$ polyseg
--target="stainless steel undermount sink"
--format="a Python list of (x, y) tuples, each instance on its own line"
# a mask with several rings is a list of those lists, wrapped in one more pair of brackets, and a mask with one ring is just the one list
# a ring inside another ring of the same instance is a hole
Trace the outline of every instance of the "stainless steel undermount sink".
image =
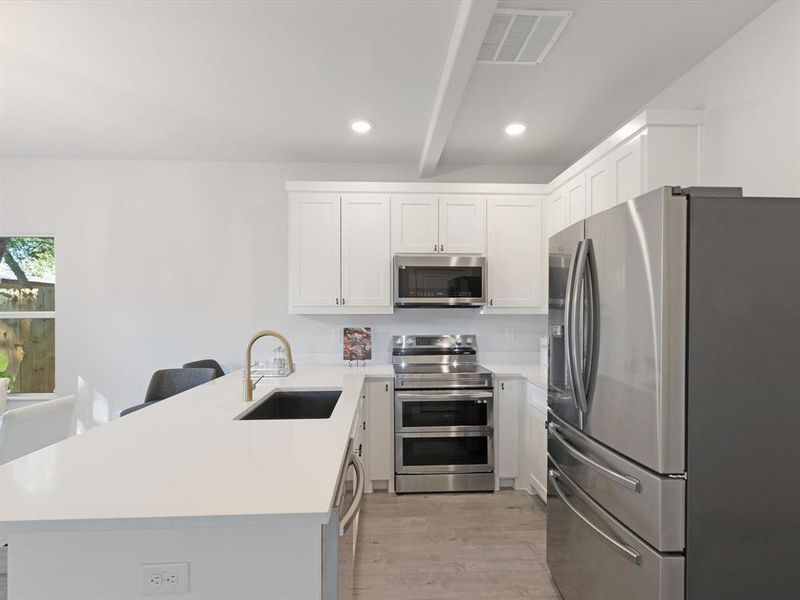
[(341, 390), (276, 390), (250, 409), (238, 416), (236, 420), (281, 420), (304, 419), (326, 419), (330, 417), (341, 395)]

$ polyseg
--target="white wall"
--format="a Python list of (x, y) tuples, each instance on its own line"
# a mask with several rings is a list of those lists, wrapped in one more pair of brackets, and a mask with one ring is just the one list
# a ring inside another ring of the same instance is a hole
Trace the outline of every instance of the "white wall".
[[(86, 428), (114, 417), (121, 408), (141, 402), (151, 372), (197, 358), (215, 357), (228, 369), (240, 368), (246, 339), (258, 329), (272, 328), (285, 333), (293, 344), (298, 364), (340, 361), (341, 346), (336, 336), (343, 325), (374, 326), (375, 359), (386, 361), (390, 335), (402, 333), (471, 332), (479, 335), (482, 354), (504, 360), (497, 352), (512, 350), (533, 359), (546, 326), (546, 317), (479, 316), (475, 310), (402, 310), (393, 315), (341, 317), (287, 315), (287, 203), (284, 181), (294, 179), (414, 179), (415, 166), (196, 162), (41, 160), (3, 160), (0, 170), (0, 234), (54, 234), (56, 238), (57, 288), (57, 392), (81, 392), (81, 425)], [(479, 176), (491, 181), (492, 173), (486, 168), (450, 173), (453, 179)], [(553, 173), (517, 169), (517, 179), (528, 173), (530, 182), (546, 181)], [(505, 168), (495, 181), (514, 179), (514, 170)], [(275, 345), (267, 342), (262, 348), (267, 353)], [(516, 339), (506, 342), (507, 329)]]
[(800, 2), (790, 0), (777, 2), (697, 65), (648, 103), (651, 108), (705, 108), (705, 123), (701, 130), (700, 165), (700, 185), (742, 186), (746, 195), (800, 196)]

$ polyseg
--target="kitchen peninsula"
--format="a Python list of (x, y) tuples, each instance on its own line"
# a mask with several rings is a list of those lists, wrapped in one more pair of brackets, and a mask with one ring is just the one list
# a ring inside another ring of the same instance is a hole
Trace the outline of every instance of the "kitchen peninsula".
[(275, 390), (342, 390), (330, 419), (282, 420), (236, 420), (248, 407), (242, 400), (242, 375), (239, 371), (35, 453), (0, 468), (0, 538), (10, 542), (9, 564), (14, 574), (9, 583), (9, 599), (106, 600), (142, 597), (142, 566), (157, 563), (189, 563), (192, 598), (258, 599), (323, 598), (323, 531), (331, 516), (339, 477), (358, 411), (365, 378), (392, 376), (390, 365), (355, 369), (340, 367), (305, 367), (287, 378), (264, 380), (254, 389), (255, 404)]

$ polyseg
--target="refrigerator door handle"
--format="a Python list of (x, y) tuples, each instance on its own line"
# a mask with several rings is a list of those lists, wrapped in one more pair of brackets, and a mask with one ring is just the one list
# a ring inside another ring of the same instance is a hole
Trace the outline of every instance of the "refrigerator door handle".
[(569, 295), (569, 304), (566, 310), (567, 316), (565, 320), (568, 325), (566, 333), (566, 342), (568, 362), (568, 369), (573, 386), (573, 395), (578, 409), (585, 414), (589, 411), (586, 393), (586, 387), (578, 354), (577, 324), (579, 315), (580, 299), (580, 293), (587, 265), (589, 245), (586, 241), (580, 241), (576, 252), (574, 266), (574, 271), (571, 278), (568, 277), (568, 285), (572, 285)]
[(578, 385), (578, 381), (574, 378), (573, 369), (573, 362), (570, 351), (572, 337), (574, 328), (574, 324), (571, 320), (571, 308), (574, 302), (574, 292), (576, 272), (576, 265), (583, 241), (579, 241), (575, 252), (569, 266), (566, 284), (564, 310), (564, 343), (565, 349), (564, 356), (567, 375), (570, 384), (572, 399), (576, 409), (580, 411), (580, 407), (576, 398), (576, 394), (575, 390)]
[(583, 464), (595, 470), (600, 474), (620, 485), (637, 493), (641, 493), (641, 483), (638, 479), (617, 472), (604, 466), (585, 455), (572, 445), (563, 437), (559, 431), (559, 427), (556, 423), (552, 421), (548, 423), (548, 429), (550, 433), (564, 448), (571, 456)]
[(609, 545), (616, 551), (635, 565), (641, 566), (642, 562), (642, 555), (630, 546), (616, 540), (604, 532), (579, 511), (575, 507), (566, 497), (558, 483), (560, 476), (556, 471), (551, 469), (549, 472), (549, 477), (553, 487), (559, 497), (572, 512), (596, 533)]
[(586, 272), (586, 284), (588, 288), (588, 324), (586, 332), (585, 357), (586, 370), (584, 382), (585, 386), (586, 412), (594, 392), (598, 368), (599, 332), (600, 321), (599, 316), (600, 305), (599, 300), (599, 291), (596, 256), (594, 252), (592, 239), (587, 239), (584, 243), (587, 249)]

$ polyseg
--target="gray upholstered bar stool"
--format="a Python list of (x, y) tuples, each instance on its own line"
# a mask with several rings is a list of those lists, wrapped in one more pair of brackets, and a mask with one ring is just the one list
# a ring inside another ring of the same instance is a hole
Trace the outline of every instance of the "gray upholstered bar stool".
[(216, 360), (212, 359), (201, 359), (184, 364), (182, 368), (209, 368), (214, 369), (215, 373), (215, 378), (221, 377), (225, 375), (225, 372), (220, 364)]
[(164, 369), (155, 372), (151, 378), (145, 397), (144, 403), (127, 408), (120, 412), (120, 416), (124, 416), (153, 404), (157, 402), (213, 380), (216, 374), (214, 368), (178, 368), (176, 369)]

